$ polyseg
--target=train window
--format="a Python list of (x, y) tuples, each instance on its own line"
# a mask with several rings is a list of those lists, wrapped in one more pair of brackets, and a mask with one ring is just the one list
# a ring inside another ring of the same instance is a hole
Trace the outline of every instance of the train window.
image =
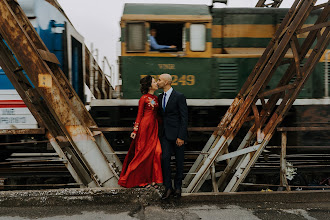
[(71, 53), (71, 75), (72, 85), (74, 89), (77, 93), (81, 100), (84, 102), (85, 98), (84, 97), (84, 84), (83, 65), (83, 56), (82, 43), (78, 41), (75, 37), (71, 36), (71, 48), (72, 46)]
[[(158, 45), (164, 45), (169, 46), (173, 45), (177, 47), (175, 48), (168, 48), (156, 49), (160, 52), (182, 51), (183, 49), (184, 43), (184, 23), (167, 23), (163, 22), (165, 23), (150, 23), (150, 35), (153, 35)], [(154, 51), (155, 49), (149, 48)]]
[(205, 45), (206, 39), (206, 28), (204, 24), (191, 24), (190, 29), (190, 50), (193, 51), (205, 51), (206, 47)]
[(144, 52), (145, 50), (145, 41), (146, 43), (145, 35), (146, 37), (145, 30), (145, 24), (141, 22), (142, 23), (131, 23), (127, 24), (127, 33), (126, 37), (127, 45), (127, 52)]

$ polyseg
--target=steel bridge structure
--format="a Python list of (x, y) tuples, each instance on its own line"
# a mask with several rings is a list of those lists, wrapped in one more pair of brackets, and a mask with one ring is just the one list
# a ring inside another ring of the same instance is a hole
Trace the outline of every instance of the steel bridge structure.
[[(183, 191), (187, 193), (197, 193), (207, 178), (211, 178), (214, 192), (235, 192), (243, 182), (272, 137), (278, 126), (283, 120), (318, 62), (321, 58), (329, 43), (329, 29), (330, 23), (328, 19), (330, 6), (329, 2), (316, 6), (316, 0), (295, 0), (291, 8), (243, 86), (201, 152), (185, 178)], [(108, 142), (79, 98), (58, 65), (59, 63), (55, 55), (50, 53), (36, 32), (17, 2), (13, 0), (0, 0), (0, 65), (41, 127), (46, 130), (46, 135), (55, 150), (77, 183), (84, 187), (118, 187), (118, 179), (122, 164)], [(276, 88), (267, 91), (267, 84), (271, 81), (276, 69), (285, 64), (289, 64), (286, 72), (278, 83)], [(314, 25), (302, 28), (305, 21), (311, 12), (318, 9), (323, 9)], [(234, 151), (229, 152), (228, 148), (244, 126), (249, 128), (243, 139), (239, 140), (239, 144)], [(278, 7), (283, 2), (279, 0), (267, 5), (264, 0), (260, 0), (255, 7)], [(216, 170), (216, 163), (227, 160), (227, 167), (223, 170)], [(297, 34), (309, 33), (304, 42), (299, 44)], [(106, 96), (95, 89), (95, 94), (101, 98)], [(294, 55), (290, 58), (284, 58), (289, 50)], [(24, 76), (23, 71), (27, 74), (32, 83)], [(257, 108), (257, 102), (261, 102), (261, 108)], [(91, 81), (90, 84), (98, 84), (99, 82)], [(98, 65), (92, 60), (93, 66)], [(284, 177), (282, 183), (286, 185)]]

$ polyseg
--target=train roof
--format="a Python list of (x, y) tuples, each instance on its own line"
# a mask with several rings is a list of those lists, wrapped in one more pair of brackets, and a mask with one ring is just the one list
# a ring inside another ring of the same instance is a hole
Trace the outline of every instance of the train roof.
[(57, 0), (44, 0), (47, 2), (54, 6), (54, 7), (60, 11), (63, 15), (64, 16), (65, 16), (68, 21), (72, 24), (70, 20), (59, 3), (58, 2)]
[[(222, 18), (225, 16), (231, 16), (231, 18), (226, 17), (228, 18), (226, 20), (227, 24), (232, 24), (236, 23), (243, 24), (241, 23), (252, 24), (268, 24), (273, 22), (269, 20), (269, 16), (273, 16), (277, 16), (278, 19), (282, 19), (286, 15), (289, 10), (289, 8), (263, 8), (255, 7), (253, 8), (214, 8), (210, 11), (212, 11), (212, 15), (215, 20), (213, 21), (217, 22), (217, 18)], [(317, 15), (321, 13), (321, 9), (319, 9), (311, 12), (309, 17), (306, 21), (305, 23), (308, 24), (312, 24), (316, 22), (317, 16), (315, 18), (315, 15)], [(254, 19), (251, 19), (251, 16), (249, 17), (243, 17), (247, 15), (254, 15)]]
[(213, 8), (212, 10), (212, 14), (221, 14), (225, 13), (236, 14), (263, 14), (267, 13), (271, 14), (275, 14), (288, 13), (286, 12), (290, 9), (286, 8), (263, 8), (259, 7), (245, 8), (231, 8), (227, 7), (225, 8)]
[(190, 20), (207, 21), (211, 21), (212, 19), (211, 15), (209, 11), (209, 7), (206, 5), (198, 5), (176, 4), (146, 4), (130, 3), (126, 3), (124, 7), (124, 11), (123, 13), (122, 20), (145, 20), (162, 21), (176, 20), (185, 21)]

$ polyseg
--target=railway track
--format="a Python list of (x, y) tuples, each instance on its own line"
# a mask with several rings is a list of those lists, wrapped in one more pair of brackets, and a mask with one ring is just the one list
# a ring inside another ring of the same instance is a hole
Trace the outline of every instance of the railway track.
[[(27, 189), (63, 188), (74, 187), (80, 187), (79, 184), (76, 184), (65, 166), (66, 160), (60, 159), (55, 152), (50, 151), (43, 153), (27, 152), (13, 153), (6, 159), (0, 162), (0, 189), (4, 190)], [(320, 188), (320, 183), (330, 176), (330, 154), (323, 153), (330, 149), (330, 146), (287, 146), (288, 151), (287, 160), (296, 171), (295, 178), (291, 181), (292, 187), (303, 189), (313, 185), (316, 189)], [(268, 146), (263, 154), (252, 169), (251, 173), (248, 177), (246, 183), (242, 184), (242, 190), (257, 190), (265, 188), (270, 188), (275, 189), (279, 187), (280, 157), (280, 146)], [(197, 157), (202, 152), (189, 150), (185, 152), (185, 158), (184, 169), (186, 175)], [(120, 160), (123, 161), (128, 151), (117, 150), (116, 153)], [(224, 161), (216, 165), (216, 170), (224, 170), (228, 162)], [(201, 191), (208, 190), (209, 184), (207, 181)], [(174, 160), (172, 160), (173, 169), (175, 169)], [(326, 182), (322, 185), (325, 186), (330, 183)], [(39, 144), (44, 142), (40, 141)]]

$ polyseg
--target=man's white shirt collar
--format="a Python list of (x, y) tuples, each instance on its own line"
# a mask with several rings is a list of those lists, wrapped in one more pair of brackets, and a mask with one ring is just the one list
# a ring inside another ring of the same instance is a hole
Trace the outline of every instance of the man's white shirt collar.
[(166, 95), (167, 98), (170, 97), (171, 94), (173, 90), (172, 86), (167, 92), (163, 92), (167, 94)]

